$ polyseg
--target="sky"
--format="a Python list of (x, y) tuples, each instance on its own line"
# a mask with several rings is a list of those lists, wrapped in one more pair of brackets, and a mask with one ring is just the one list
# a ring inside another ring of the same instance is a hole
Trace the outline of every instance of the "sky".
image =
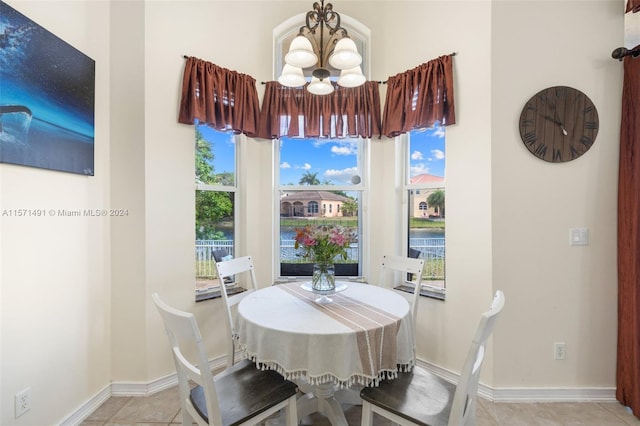
[(410, 178), (422, 174), (429, 174), (445, 178), (445, 128), (441, 126), (436, 126), (428, 129), (413, 131), (410, 137)]
[[(321, 183), (329, 182), (335, 185), (349, 185), (355, 182), (354, 177), (361, 174), (358, 169), (357, 158), (358, 140), (340, 139), (319, 140), (282, 138), (281, 142), (280, 165), (280, 180), (283, 185), (292, 184), (297, 185), (304, 173), (315, 173)], [(422, 174), (430, 174), (445, 177), (445, 132), (444, 127), (436, 127), (412, 132), (410, 139), (410, 177)], [(204, 126), (198, 127), (205, 138), (213, 143), (214, 161), (214, 169), (216, 173), (232, 171), (234, 166), (234, 148), (233, 135), (216, 131)], [(377, 143), (374, 139), (370, 143)]]

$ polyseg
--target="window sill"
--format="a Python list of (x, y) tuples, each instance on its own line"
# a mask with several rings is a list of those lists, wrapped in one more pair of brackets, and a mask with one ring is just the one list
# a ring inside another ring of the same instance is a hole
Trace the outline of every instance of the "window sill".
[[(212, 299), (221, 298), (221, 291), (219, 286), (216, 286), (205, 289), (196, 291), (196, 302), (199, 302)], [(246, 289), (235, 284), (227, 285), (227, 295), (230, 296), (246, 291)]]
[[(440, 289), (429, 288), (425, 288), (424, 284), (420, 290), (420, 297), (426, 297), (444, 301), (445, 299), (445, 289), (440, 290)], [(415, 287), (411, 284), (403, 284), (394, 288), (394, 289), (405, 292), (409, 293), (413, 293)]]

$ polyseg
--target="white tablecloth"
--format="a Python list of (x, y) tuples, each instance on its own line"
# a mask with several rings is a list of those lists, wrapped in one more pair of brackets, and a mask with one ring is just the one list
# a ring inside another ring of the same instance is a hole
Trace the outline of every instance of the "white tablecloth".
[(275, 369), (287, 379), (304, 379), (313, 384), (333, 382), (345, 388), (355, 383), (366, 385), (376, 385), (380, 379), (396, 377), (398, 368), (405, 370), (414, 365), (414, 335), (409, 304), (404, 297), (390, 290), (366, 284), (348, 283), (346, 290), (330, 295), (333, 303), (319, 304), (315, 302), (319, 295), (303, 289), (300, 282), (271, 286), (250, 294), (239, 303), (237, 322), (240, 346), (247, 356), (264, 368)]

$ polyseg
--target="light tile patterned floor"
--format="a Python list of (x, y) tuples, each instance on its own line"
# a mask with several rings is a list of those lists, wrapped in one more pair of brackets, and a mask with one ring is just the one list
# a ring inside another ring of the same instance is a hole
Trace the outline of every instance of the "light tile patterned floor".
[[(640, 421), (627, 411), (621, 404), (614, 403), (493, 403), (480, 399), (477, 414), (477, 426), (612, 426), (640, 425)], [(178, 399), (177, 387), (173, 387), (148, 397), (111, 397), (81, 424), (86, 426), (93, 425), (113, 426), (122, 425), (169, 425), (181, 423), (180, 406)], [(360, 425), (360, 406), (344, 405), (347, 420), (350, 426)], [(301, 425), (329, 426), (328, 420), (318, 414), (302, 419)], [(374, 419), (374, 426), (385, 426), (390, 423), (378, 417)]]

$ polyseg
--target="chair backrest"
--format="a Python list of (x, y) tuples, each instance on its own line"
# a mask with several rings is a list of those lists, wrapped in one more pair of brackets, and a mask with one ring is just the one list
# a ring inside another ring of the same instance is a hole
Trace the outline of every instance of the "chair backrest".
[[(181, 311), (171, 307), (161, 300), (158, 294), (153, 293), (153, 300), (163, 320), (168, 337), (178, 377), (181, 408), (187, 412), (191, 418), (203, 425), (203, 420), (192, 403), (190, 397), (190, 388), (189, 379), (203, 387), (208, 415), (211, 424), (222, 424), (221, 414), (213, 378), (199, 328), (193, 314)], [(191, 362), (188, 357), (194, 357), (194, 353), (198, 363)]]
[[(414, 290), (410, 304), (414, 329), (415, 329), (417, 317), (417, 307), (420, 294), (421, 283), (424, 265), (424, 259), (415, 258), (390, 255), (385, 255), (382, 260), (379, 285), (388, 288), (395, 288), (398, 284), (398, 272), (400, 272), (400, 279), (402, 284), (406, 283), (410, 274), (413, 278)], [(389, 280), (389, 275), (392, 278)]]
[[(226, 311), (225, 319), (228, 337), (227, 342), (227, 368), (231, 367), (234, 363), (235, 359), (235, 342), (237, 335), (232, 307), (236, 305), (245, 297), (250, 293), (257, 290), (257, 282), (251, 256), (246, 256), (228, 260), (215, 263), (217, 273), (220, 280), (220, 284), (222, 300)], [(224, 278), (235, 276), (235, 282), (248, 277), (249, 283), (245, 285), (246, 291), (229, 296), (227, 292), (227, 288), (224, 282)]]
[(472, 341), (454, 396), (449, 417), (448, 425), (469, 425), (474, 424), (475, 414), (477, 403), (477, 391), (480, 372), (485, 353), (485, 348), (487, 341), (493, 330), (496, 321), (505, 304), (505, 298), (502, 291), (497, 291), (493, 299), (490, 310), (482, 314), (481, 318)]

